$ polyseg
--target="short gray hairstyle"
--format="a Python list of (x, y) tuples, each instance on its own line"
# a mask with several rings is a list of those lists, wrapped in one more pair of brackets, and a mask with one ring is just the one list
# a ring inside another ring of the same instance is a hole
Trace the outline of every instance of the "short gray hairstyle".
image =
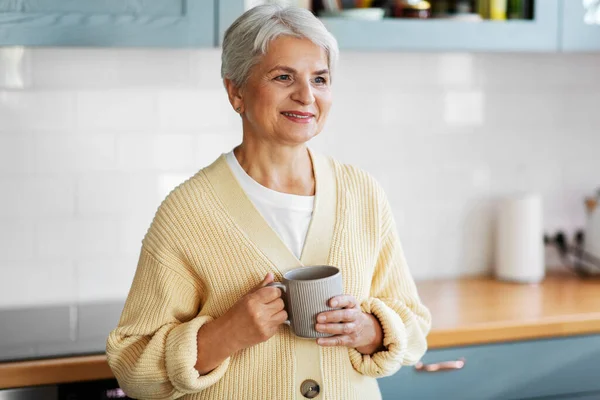
[(307, 39), (324, 49), (327, 55), (330, 74), (332, 76), (339, 53), (337, 42), (333, 35), (326, 29), (322, 22), (308, 10), (296, 7), (285, 7), (275, 4), (263, 4), (250, 9), (243, 14), (226, 30), (222, 47), (222, 54), (221, 77), (230, 79), (237, 87), (243, 86), (248, 78), (251, 69), (267, 51), (270, 41), (281, 35)]

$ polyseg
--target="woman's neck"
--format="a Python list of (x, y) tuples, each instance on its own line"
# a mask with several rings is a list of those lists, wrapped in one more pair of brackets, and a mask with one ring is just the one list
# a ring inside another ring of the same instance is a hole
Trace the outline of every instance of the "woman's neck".
[(234, 154), (242, 167), (250, 177), (265, 187), (279, 192), (307, 196), (315, 195), (315, 182), (312, 163), (308, 150), (304, 145), (296, 147), (284, 147), (280, 145), (272, 146), (243, 141), (243, 143), (234, 149)]

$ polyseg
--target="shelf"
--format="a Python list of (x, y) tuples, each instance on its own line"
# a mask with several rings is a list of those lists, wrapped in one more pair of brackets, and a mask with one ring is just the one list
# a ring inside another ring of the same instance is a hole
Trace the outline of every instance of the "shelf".
[(378, 21), (366, 21), (327, 17), (321, 19), (338, 40), (340, 48), (355, 50), (396, 50), (419, 51), (485, 51), (520, 52), (524, 51), (541, 52), (552, 52), (557, 50), (559, 0), (544, 0), (536, 9), (536, 19), (532, 20), (485, 21), (478, 22), (437, 19), (417, 20), (388, 18)]

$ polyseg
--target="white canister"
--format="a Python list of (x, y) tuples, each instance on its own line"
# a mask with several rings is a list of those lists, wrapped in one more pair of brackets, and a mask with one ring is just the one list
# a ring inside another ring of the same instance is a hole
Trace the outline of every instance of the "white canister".
[(543, 235), (543, 210), (541, 197), (535, 193), (503, 199), (498, 206), (494, 273), (498, 279), (523, 283), (537, 283), (543, 280), (545, 276), (545, 269)]

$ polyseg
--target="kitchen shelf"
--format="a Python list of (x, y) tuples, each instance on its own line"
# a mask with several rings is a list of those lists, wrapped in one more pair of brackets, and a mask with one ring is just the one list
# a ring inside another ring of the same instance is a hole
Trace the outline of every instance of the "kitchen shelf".
[(535, 20), (517, 20), (497, 21), (485, 20), (477, 22), (442, 19), (413, 20), (409, 19), (386, 18), (380, 21), (366, 21), (327, 17), (321, 19), (338, 40), (340, 48), (356, 50), (397, 50), (420, 51), (458, 51), (547, 52), (558, 51), (558, 39), (559, 0), (545, 0), (536, 2)]
[[(531, 20), (518, 20), (496, 21), (485, 20), (478, 22), (437, 19), (420, 20), (391, 18), (374, 21), (329, 17), (320, 18), (338, 41), (340, 48), (349, 50), (436, 51), (536, 52), (556, 52), (559, 48), (559, 24), (561, 5), (561, 0), (537, 0), (535, 4), (535, 18)], [(221, 44), (224, 31), (244, 10), (244, 0), (219, 0), (219, 34), (218, 43)]]

